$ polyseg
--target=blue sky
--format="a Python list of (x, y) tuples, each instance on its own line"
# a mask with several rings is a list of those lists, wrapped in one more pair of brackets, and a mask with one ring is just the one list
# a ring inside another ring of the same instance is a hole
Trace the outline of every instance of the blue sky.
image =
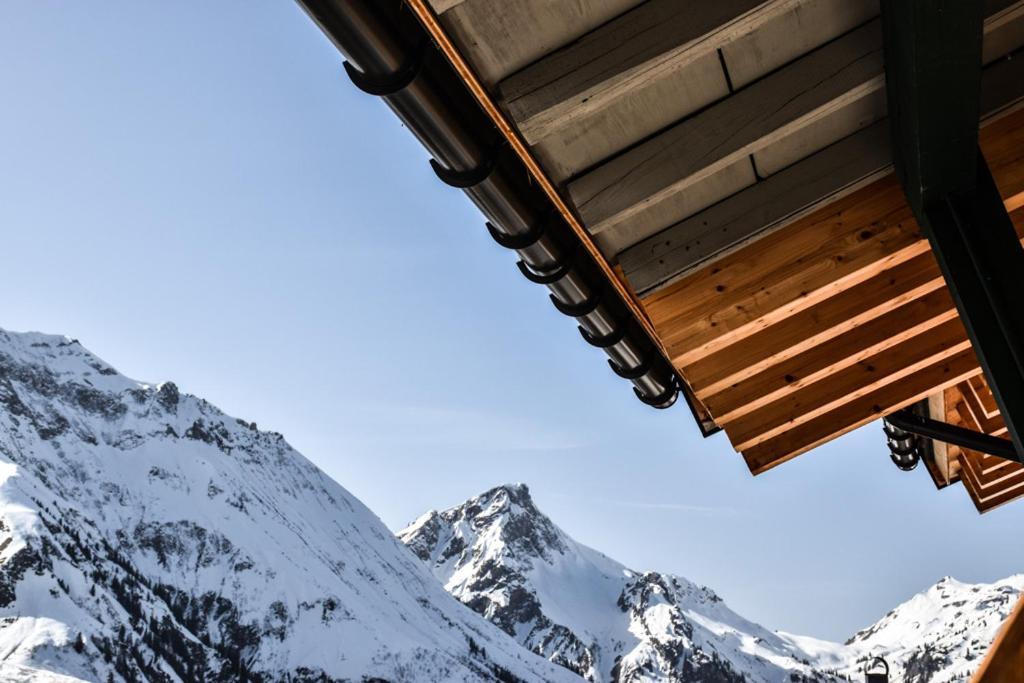
[(518, 275), (511, 255), (492, 243), (469, 200), (435, 180), (422, 149), (381, 103), (356, 91), (341, 72), (341, 56), (291, 2), (215, 2), (6, 3), (0, 11), (0, 228), (4, 239), (0, 275), (0, 327), (69, 334), (130, 376), (149, 381), (168, 380), (288, 439), (397, 529), (429, 508), (446, 507), (500, 482), (528, 482), (539, 505), (573, 536), (634, 568), (674, 572), (712, 586), (739, 612), (772, 628), (843, 639), (943, 575), (984, 582), (1024, 570), (1024, 545), (1005, 542), (1024, 527), (1024, 503), (978, 517), (960, 486), (937, 494), (925, 472), (901, 473), (889, 463), (879, 425), (871, 425), (755, 479), (721, 435), (703, 441), (684, 406), (660, 413), (643, 406), (536, 288)]

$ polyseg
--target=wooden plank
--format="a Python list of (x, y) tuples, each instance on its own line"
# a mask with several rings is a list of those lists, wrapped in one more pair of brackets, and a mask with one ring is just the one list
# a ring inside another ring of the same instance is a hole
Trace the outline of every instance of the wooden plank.
[[(784, 232), (773, 233), (765, 238), (716, 262), (711, 268), (689, 274), (669, 288), (641, 297), (652, 316), (669, 320), (674, 317), (689, 316), (691, 310), (707, 307), (708, 303), (724, 294), (731, 299), (740, 284), (758, 280), (784, 262), (815, 257), (813, 253), (834, 244), (837, 237), (846, 238), (903, 209), (903, 215), (909, 215), (898, 184), (893, 178), (887, 177), (801, 219)], [(677, 291), (688, 292), (685, 301), (678, 301)], [(871, 235), (866, 235), (864, 241), (871, 240)], [(679, 304), (687, 304), (682, 310)]]
[(976, 472), (980, 483), (984, 486), (999, 484), (1002, 481), (1011, 473), (1021, 469), (1024, 466), (1019, 463), (983, 453), (977, 453), (978, 456)]
[(757, 30), (723, 46), (722, 54), (735, 89), (739, 89), (821, 45), (878, 16), (879, 12), (879, 0), (812, 0), (801, 4), (767, 22)]
[(987, 418), (993, 418), (999, 414), (998, 407), (992, 394), (983, 376), (970, 379), (967, 384), (980, 404)]
[[(834, 201), (889, 172), (892, 168), (886, 121), (881, 121), (818, 152), (753, 186), (632, 246), (619, 256), (624, 271), (639, 293), (648, 295), (673, 283), (708, 259), (721, 257), (797, 220), (827, 201)], [(1006, 122), (1006, 113), (1014, 110), (1024, 97), (1024, 58), (999, 61), (986, 68), (982, 78), (983, 144), (991, 167), (1000, 167), (1000, 186), (1008, 198), (1007, 210), (1012, 211), (1024, 205), (1024, 196), (1016, 197), (1010, 188), (1023, 186), (1013, 175), (1024, 174), (1024, 165), (1011, 157), (1024, 155), (1021, 144), (997, 145), (1016, 119)]]
[[(924, 458), (924, 464), (936, 487), (940, 490), (950, 485), (951, 481), (951, 472), (949, 452), (949, 445), (943, 442), (932, 440), (930, 454)], [(928, 416), (938, 419), (943, 419), (946, 412), (945, 405), (948, 390), (934, 393), (928, 397)]]
[(894, 268), (888, 269), (845, 292), (842, 296), (831, 297), (818, 304), (717, 352), (693, 362), (685, 367), (687, 379), (699, 394), (712, 395), (811, 349), (826, 345), (834, 338), (865, 325), (886, 312), (942, 288), (943, 284), (933, 257), (926, 253)]
[(1024, 483), (1024, 465), (967, 449), (962, 449), (961, 457), (965, 458), (964, 467), (967, 468), (981, 498), (992, 497), (1001, 490)]
[(1015, 1), (1000, 9), (993, 11), (992, 7), (986, 7), (986, 16), (990, 17), (991, 26), (987, 29), (983, 45), (983, 63), (988, 64), (1013, 52), (1024, 45), (1024, 2)]
[[(884, 227), (885, 219), (861, 230), (852, 212), (846, 216), (860, 233), (832, 233), (819, 222), (813, 224), (821, 234), (830, 238), (833, 251), (788, 261), (775, 255), (775, 245), (765, 244), (763, 253), (734, 263), (728, 260), (695, 282), (683, 281), (679, 285), (642, 301), (659, 331), (670, 355), (679, 366), (691, 365), (734, 343), (825, 299), (837, 291), (875, 278), (875, 292), (887, 289), (877, 286), (879, 273), (912, 260), (928, 251), (925, 241), (916, 238), (916, 223), (908, 217), (909, 208), (888, 216), (903, 232), (892, 232)], [(841, 247), (859, 239), (871, 240), (871, 231), (880, 229), (878, 245), (842, 252)], [(841, 201), (835, 207), (837, 211), (829, 228), (840, 228), (848, 205)], [(700, 372), (688, 372), (687, 377), (702, 394), (706, 389)], [(761, 258), (776, 259), (773, 271), (756, 270)], [(880, 196), (884, 188), (879, 184), (864, 189), (863, 194)], [(1024, 233), (1024, 214), (1014, 212), (1018, 234)], [(856, 270), (865, 260), (861, 253), (874, 253), (881, 261), (866, 257), (868, 268)], [(848, 197), (854, 203), (861, 202), (861, 192)], [(926, 290), (942, 286), (941, 280), (935, 280)], [(902, 304), (906, 299), (892, 299), (892, 307)], [(938, 268), (934, 266), (932, 278), (941, 278)], [(915, 260), (913, 268), (920, 269), (925, 263)], [(800, 240), (794, 239), (792, 248), (797, 251)], [(802, 278), (793, 278), (793, 271), (799, 272)]]
[(814, 209), (823, 197), (839, 199), (890, 172), (890, 157), (887, 123), (879, 122), (842, 140), (708, 208), (626, 249), (618, 258), (626, 275), (638, 292), (646, 293), (669, 284), (705, 259), (723, 255), (728, 248), (737, 249), (755, 236), (764, 237), (766, 228), (797, 219)]
[(671, 360), (683, 366), (871, 278), (883, 271), (927, 252), (928, 246), (905, 207), (881, 216), (870, 214), (872, 206), (845, 206), (836, 213), (814, 223), (811, 231), (790, 242), (785, 255), (777, 257), (773, 250), (747, 255), (749, 262), (728, 268), (713, 269), (710, 277), (705, 277), (697, 297), (682, 299), (673, 291), (673, 297), (644, 303), (659, 330)]
[(974, 478), (972, 477), (970, 464), (965, 453), (962, 452), (958, 459), (961, 466), (961, 481), (971, 500), (979, 514), (983, 514), (986, 510), (981, 501), (981, 493)]
[(595, 234), (673, 200), (695, 182), (767, 146), (794, 131), (885, 88), (880, 22), (874, 21), (814, 51), (578, 178), (568, 184), (570, 193), (588, 229)]
[(995, 428), (996, 424), (984, 415), (983, 411), (980, 410), (980, 403), (976, 401), (969, 388), (966, 385), (961, 388), (961, 401), (958, 405), (958, 412), (964, 421), (971, 424), (972, 428), (989, 433)]
[[(952, 425), (965, 427), (956, 411), (956, 405), (961, 399), (958, 386), (950, 387), (943, 391), (945, 413), (937, 413), (932, 416), (941, 419)], [(957, 445), (945, 444), (950, 481), (954, 481), (954, 477), (959, 478), (961, 465), (960, 460), (961, 450)]]
[(976, 429), (992, 435), (1001, 435), (1006, 432), (1005, 422), (997, 415), (992, 417), (988, 416), (969, 383), (965, 383), (961, 388), (962, 401), (960, 405), (971, 417)]
[[(1019, 210), (1013, 214), (1016, 225), (1017, 232), (1019, 237), (1024, 238), (1024, 211)], [(752, 453), (754, 454), (753, 458), (764, 458), (763, 445), (762, 444), (752, 446), (748, 451), (744, 452), (744, 458), (746, 453)], [(930, 259), (926, 262), (924, 258), (922, 260), (922, 265), (927, 262), (928, 265), (927, 271), (930, 272), (933, 279), (933, 284), (937, 275), (937, 267), (934, 262), (934, 259)], [(813, 446), (809, 445), (805, 447), (801, 447), (800, 453), (792, 454), (784, 458), (787, 459), (805, 451), (810, 449), (808, 448)], [(862, 416), (854, 425), (858, 426), (871, 418)], [(723, 353), (734, 353), (737, 351), (737, 347), (729, 347), (724, 350)], [(732, 431), (726, 428), (730, 435), (730, 439), (735, 443), (736, 442), (733, 438)], [(908, 379), (903, 381), (908, 385), (916, 386)], [(767, 466), (760, 469), (755, 469), (755, 474), (768, 468)], [(814, 445), (834, 436), (830, 436), (814, 443)], [(785, 436), (785, 432), (783, 432), (776, 438), (781, 438)], [(826, 415), (837, 415), (836, 410)], [(920, 399), (924, 395), (918, 395), (913, 399)], [(934, 389), (931, 392), (927, 391), (923, 394), (925, 395), (939, 389)], [(902, 407), (912, 401), (908, 401), (899, 406)], [(811, 419), (810, 424), (816, 422), (816, 419)], [(770, 332), (770, 329), (765, 331), (762, 334)], [(976, 375), (979, 373), (975, 372), (970, 375)], [(857, 400), (852, 403), (860, 404)], [(944, 385), (945, 386), (949, 385), (947, 381)], [(855, 290), (850, 293), (853, 294)], [(752, 337), (751, 340), (756, 339)], [(838, 420), (841, 418), (835, 418)], [(822, 425), (826, 427), (828, 425)]]
[(903, 344), (882, 351), (823, 380), (809, 385), (779, 400), (727, 423), (718, 422), (725, 427), (736, 450), (745, 451), (758, 444), (876, 391), (922, 369), (930, 367), (970, 348), (970, 343), (959, 319), (954, 318), (936, 328), (909, 339)]
[[(1001, 194), (1005, 199), (1004, 204), (1009, 212), (1015, 212), (1014, 206), (1020, 203), (1018, 195), (1024, 192), (1024, 109), (1020, 109), (1000, 118), (981, 130), (981, 147)], [(1022, 70), (1019, 85), (1024, 86), (1024, 70)], [(1024, 57), (1013, 61), (1024, 64)]]
[(719, 424), (726, 424), (858, 363), (865, 362), (872, 356), (902, 343), (957, 317), (957, 313), (948, 292), (941, 288), (847, 331), (826, 343), (813, 345), (805, 351), (768, 368), (744, 381), (732, 384), (714, 394), (697, 393)]
[(466, 1), (467, 0), (428, 0), (428, 1), (435, 13), (439, 15), (450, 10)]
[(971, 683), (1024, 683), (1024, 594), (1021, 594), (1005, 623), (1001, 627), (980, 666), (971, 679)]
[(753, 153), (750, 158), (761, 178), (770, 177), (815, 153), (859, 131), (885, 119), (886, 106), (884, 89), (879, 89), (868, 95), (796, 129)]
[(961, 480), (979, 514), (984, 514), (1010, 502), (1014, 501), (1024, 496), (1024, 483), (1001, 490), (991, 495), (987, 495), (978, 489), (964, 458), (963, 453), (958, 460), (965, 465), (961, 470), (964, 474)]
[(982, 502), (978, 509), (981, 514), (987, 513), (1009, 503), (1017, 500), (1024, 496), (1024, 486), (1021, 486), (1007, 489), (992, 497)]
[[(693, 185), (680, 198), (681, 202), (677, 207), (686, 213), (702, 216), (708, 213), (721, 216), (716, 207), (735, 207), (732, 201), (721, 201), (767, 184), (758, 181), (754, 168), (749, 159), (743, 159)], [(659, 224), (656, 216), (651, 221), (627, 222), (618, 225), (595, 236), (596, 241), (601, 244), (606, 254), (616, 254), (620, 265), (625, 267), (629, 262), (625, 258), (632, 246), (659, 232), (664, 224)], [(733, 227), (734, 222), (741, 224), (758, 212), (759, 208), (722, 218), (720, 224), (725, 234), (734, 229), (742, 229), (742, 225)], [(758, 191), (758, 195), (765, 210), (770, 210), (774, 204), (773, 197), (765, 191)], [(837, 163), (849, 164), (852, 159), (848, 156)], [(804, 180), (813, 183), (821, 180), (806, 178)], [(862, 162), (853, 164), (863, 166)]]
[[(700, 397), (707, 401), (710, 410), (721, 409), (713, 397), (715, 393), (735, 388), (742, 391), (743, 381), (757, 373), (776, 372), (775, 377), (786, 381), (786, 368), (798, 373), (803, 360), (808, 368), (815, 368), (814, 359), (820, 351), (822, 359), (830, 357), (829, 332), (834, 324), (840, 323), (842, 331), (852, 339), (862, 335), (869, 340), (873, 317), (879, 316), (873, 304), (886, 299), (886, 284), (905, 283), (904, 290), (919, 294), (922, 281), (928, 283), (925, 291), (937, 292), (929, 297), (942, 295), (948, 303), (948, 293), (943, 289), (937, 266), (928, 253), (901, 268), (908, 271), (901, 275), (890, 271), (882, 274), (862, 290), (854, 289), (842, 296), (826, 300), (819, 310), (811, 309), (774, 327), (766, 329), (687, 368), (687, 374)], [(855, 316), (854, 311), (840, 306), (844, 302), (865, 306), (868, 315)], [(1019, 233), (1024, 234), (1024, 211), (1016, 215)], [(1005, 431), (1005, 427), (999, 423), (992, 425), (991, 433), (998, 435)], [(840, 360), (846, 350), (840, 345), (831, 357)], [(768, 402), (753, 397), (750, 404), (759, 407)], [(792, 348), (811, 354), (802, 358), (796, 353), (789, 353)], [(726, 413), (720, 421), (727, 422), (731, 417)], [(963, 402), (962, 394), (957, 392), (958, 404)], [(790, 391), (782, 390), (775, 395), (787, 395)], [(836, 360), (837, 367), (846, 366), (842, 361)], [(750, 411), (740, 410), (735, 415), (743, 415)], [(809, 335), (808, 330), (825, 329)], [(903, 319), (912, 320), (910, 312)], [(902, 297), (892, 297), (897, 301), (903, 302)], [(740, 399), (734, 399), (732, 405), (738, 404)], [(795, 361), (787, 367), (788, 360)]]
[[(693, 62), (679, 72), (636, 89), (628, 96), (566, 127), (557, 129), (530, 146), (560, 185), (642, 140), (729, 95), (729, 85), (717, 54), (710, 53)], [(695, 185), (694, 191), (699, 192), (700, 185)]]
[[(962, 478), (967, 489), (981, 513), (987, 509), (981, 505), (981, 499), (989, 496), (990, 492), (1001, 486), (1016, 486), (1016, 473), (1024, 469), (1022, 465), (1013, 461), (935, 441), (936, 453), (940, 447), (945, 447), (951, 483)], [(979, 373), (944, 391), (944, 410), (933, 410), (932, 414), (950, 424), (995, 435), (1005, 434), (1005, 426), (1000, 422), (994, 422), (994, 430), (984, 430), (977, 421), (974, 413), (966, 406), (964, 398), (970, 390), (971, 385), (977, 386), (984, 383), (983, 376)]]
[(1000, 60), (986, 67), (983, 73), (981, 100), (982, 111), (990, 118), (1000, 118), (1019, 109), (1023, 103), (1020, 93), (1020, 85), (1024, 79), (1024, 65), (1018, 54), (1017, 58)]
[(532, 144), (556, 130), (595, 113), (638, 89), (678, 73), (694, 62), (717, 51), (723, 44), (755, 29), (772, 18), (798, 4), (803, 0), (719, 0), (713, 3), (682, 3), (677, 0), (650, 0), (501, 82), (500, 92), (522, 135)]
[(979, 482), (977, 474), (972, 465), (968, 453), (964, 452), (960, 455), (962, 477), (962, 481), (976, 507), (980, 513), (985, 513), (999, 506), (1024, 496), (1024, 469), (1019, 469), (998, 485), (986, 487)]
[(872, 393), (855, 400), (742, 452), (744, 458), (753, 474), (760, 474), (813, 448), (896, 410), (910, 405), (934, 392), (954, 385), (979, 372), (978, 362), (970, 348), (937, 365), (926, 367), (904, 378), (901, 382), (891, 383)]
[[(894, 178), (890, 177), (854, 193), (782, 230), (726, 257), (707, 270), (694, 272), (667, 288), (645, 297), (642, 301), (669, 354), (689, 380), (686, 366), (838, 293), (927, 251)], [(1024, 175), (1016, 167), (1016, 158), (1024, 153), (1024, 111), (1003, 119), (985, 130), (985, 152), (998, 160), (992, 168), (1012, 195), (1020, 182), (1024, 187)], [(1024, 231), (1024, 215), (1019, 210), (1012, 215), (1019, 235)], [(1001, 154), (1001, 149), (1021, 145), (1013, 154)]]
[[(1024, 477), (1024, 465), (988, 454), (975, 452), (968, 449), (961, 449), (962, 466), (969, 468), (974, 490), (972, 494), (977, 505), (993, 487), (1006, 487), (1011, 486), (1020, 472)], [(956, 411), (965, 427), (993, 435), (1006, 437), (1006, 427), (998, 413), (991, 416), (984, 413), (981, 403), (977, 400), (976, 387), (986, 388), (983, 376), (977, 375), (956, 386)]]
[(575, 40), (581, 35), (594, 29), (638, 5), (643, 0), (588, 0), (581, 2), (570, 0), (428, 0), (447, 34), (458, 46), (460, 51), (473, 67), (476, 74), (491, 90), (503, 79)]

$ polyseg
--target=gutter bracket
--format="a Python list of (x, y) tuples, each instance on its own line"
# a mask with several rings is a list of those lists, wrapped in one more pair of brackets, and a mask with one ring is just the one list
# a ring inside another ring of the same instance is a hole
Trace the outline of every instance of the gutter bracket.
[(594, 312), (600, 304), (601, 297), (599, 292), (594, 292), (582, 302), (578, 304), (565, 303), (553, 295), (549, 295), (552, 302), (556, 309), (565, 316), (577, 318), (584, 317)]
[(483, 182), (490, 176), (496, 165), (497, 154), (500, 147), (495, 147), (490, 150), (485, 157), (476, 167), (460, 171), (446, 168), (435, 159), (430, 159), (430, 166), (440, 180), (451, 187), (462, 189), (471, 188)]
[(424, 51), (422, 42), (408, 61), (395, 71), (390, 74), (378, 76), (372, 76), (356, 69), (348, 60), (343, 62), (343, 68), (352, 82), (359, 90), (371, 95), (384, 97), (396, 94), (410, 85), (416, 79), (422, 68)]
[(678, 394), (674, 381), (660, 394), (653, 396), (647, 396), (637, 388), (633, 387), (634, 392), (639, 400), (648, 405), (657, 409), (662, 409), (670, 407), (674, 403), (674, 399)]
[(579, 326), (578, 328), (583, 339), (589, 344), (595, 347), (604, 349), (615, 345), (622, 341), (625, 336), (626, 330), (625, 326), (618, 324), (615, 329), (609, 333), (604, 335), (594, 335), (588, 331), (585, 327)]
[(553, 270), (548, 273), (541, 274), (534, 272), (524, 261), (517, 261), (516, 264), (523, 276), (532, 283), (543, 285), (549, 285), (559, 280), (569, 273), (571, 266), (567, 263), (560, 263)]
[(545, 229), (543, 222), (539, 222), (530, 227), (527, 232), (516, 235), (512, 235), (504, 233), (497, 229), (489, 220), (485, 224), (488, 231), (492, 238), (502, 247), (513, 250), (519, 250), (527, 248), (536, 243), (545, 234)]
[(608, 361), (610, 367), (616, 375), (623, 379), (632, 380), (637, 379), (647, 373), (650, 367), (649, 359), (645, 358), (639, 365), (633, 368), (623, 368), (610, 359)]

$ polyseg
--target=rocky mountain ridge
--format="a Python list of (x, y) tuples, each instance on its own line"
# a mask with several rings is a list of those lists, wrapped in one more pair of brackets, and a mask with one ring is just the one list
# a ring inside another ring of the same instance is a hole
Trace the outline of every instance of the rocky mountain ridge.
[(14, 681), (395, 681), (661, 681), (709, 683), (860, 680), (866, 658), (881, 653), (892, 663), (894, 681), (921, 683), (963, 680), (976, 665), (1024, 586), (1024, 575), (986, 586), (944, 579), (841, 644), (772, 631), (739, 616), (712, 590), (666, 573), (633, 571), (572, 539), (538, 509), (525, 485), (498, 487), (449, 510), (426, 514), (395, 538), (367, 508), (290, 447), (281, 435), (231, 417), (170, 383), (148, 384), (128, 379), (72, 339), (0, 331), (0, 679)]
[(74, 341), (60, 336), (0, 331), (0, 678), (7, 681), (578, 681), (577, 676), (527, 652), (499, 630), (455, 601), (364, 505), (288, 445), (280, 434), (264, 431), (168, 384), (153, 385), (128, 379)]
[(452, 595), (501, 628), (528, 649), (597, 683), (648, 681), (757, 682), (861, 680), (865, 663), (878, 654), (891, 664), (893, 682), (934, 683), (964, 679), (975, 667), (1024, 587), (1024, 574), (993, 584), (965, 585), (947, 577), (841, 644), (769, 630), (734, 613), (712, 590), (671, 574), (634, 571), (572, 539), (537, 508), (526, 485), (499, 486), (448, 510), (428, 512), (397, 535), (430, 569)]

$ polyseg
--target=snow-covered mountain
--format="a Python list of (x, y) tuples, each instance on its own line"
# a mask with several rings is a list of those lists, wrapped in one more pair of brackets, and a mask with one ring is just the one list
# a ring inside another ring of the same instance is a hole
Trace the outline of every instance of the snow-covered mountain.
[(1024, 573), (990, 584), (966, 584), (947, 576), (933, 586), (895, 608), (873, 625), (857, 633), (846, 644), (855, 652), (854, 665), (847, 667), (848, 671), (859, 671), (861, 663), (868, 653), (883, 653), (900, 680), (916, 683), (966, 680), (978, 666), (997, 632), (1024, 590)]
[(447, 511), (427, 513), (399, 535), (411, 554), (368, 509), (289, 446), (282, 436), (230, 416), (168, 383), (152, 385), (129, 380), (71, 339), (0, 331), (0, 679), (16, 681), (554, 681), (647, 681), (756, 682), (860, 680), (865, 660), (879, 653), (889, 659), (895, 682), (920, 683), (961, 680), (974, 669), (1024, 586), (1024, 575), (986, 586), (944, 579), (842, 644), (771, 631), (733, 613), (713, 591), (673, 575), (636, 572), (574, 541), (538, 510), (522, 484), (497, 488)]
[(506, 631), (525, 647), (595, 682), (629, 683), (643, 681), (755, 682), (862, 680), (864, 663), (878, 654), (890, 661), (893, 682), (922, 683), (958, 680), (974, 669), (1024, 586), (1024, 574), (992, 585), (966, 585), (947, 579), (893, 610), (876, 624), (842, 644), (768, 630), (734, 613), (714, 592), (675, 575), (634, 571), (573, 540), (537, 509), (525, 485), (500, 486), (444, 512), (428, 512), (398, 534), (455, 597)]
[(679, 577), (650, 572), (636, 572), (570, 538), (536, 508), (525, 485), (500, 486), (447, 511), (426, 513), (398, 535), (428, 566), (454, 596), (502, 628), (526, 647), (594, 681), (741, 681), (828, 680), (832, 677), (808, 663), (816, 658), (809, 646), (751, 623), (729, 609), (713, 591)]
[(532, 654), (448, 595), (434, 578), (367, 508), (288, 445), (282, 436), (228, 416), (204, 400), (180, 392), (172, 383), (153, 385), (130, 380), (72, 340), (63, 337), (0, 331), (0, 676), (3, 680), (290, 681), (579, 681), (573, 674)]

